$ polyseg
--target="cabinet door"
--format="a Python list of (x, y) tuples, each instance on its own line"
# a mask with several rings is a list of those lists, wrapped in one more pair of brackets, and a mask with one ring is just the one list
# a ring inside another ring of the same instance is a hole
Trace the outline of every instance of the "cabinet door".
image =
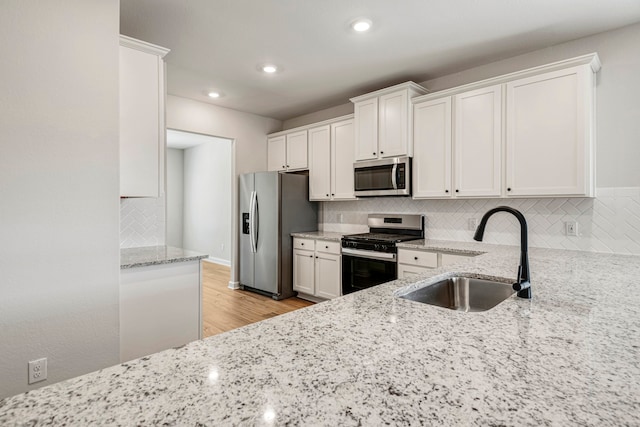
[(572, 195), (577, 196), (593, 196), (591, 147), (592, 143), (593, 81), (589, 66), (572, 68), (514, 81), (507, 84), (506, 147), (506, 196)]
[(293, 252), (293, 289), (296, 291), (305, 293), (313, 296), (315, 290), (314, 285), (314, 253), (311, 251), (297, 250), (296, 248)]
[(329, 299), (339, 297), (341, 294), (341, 257), (342, 256), (316, 252), (315, 280), (316, 288), (316, 296)]
[(379, 157), (391, 157), (408, 155), (408, 135), (409, 131), (408, 127), (409, 123), (408, 114), (408, 94), (406, 89), (398, 92), (384, 95), (379, 98), (379, 138), (378, 142), (379, 152)]
[(160, 120), (164, 115), (160, 113), (161, 97), (164, 85), (162, 60), (156, 55), (120, 45), (120, 69), (119, 73), (120, 87), (120, 195), (134, 197), (158, 197), (160, 185), (160, 149), (164, 147), (164, 127)]
[(378, 98), (374, 98), (369, 100), (354, 103), (355, 125), (355, 142), (356, 146), (355, 157), (356, 161), (375, 159), (378, 157)]
[(287, 161), (286, 165), (288, 170), (308, 169), (308, 156), (307, 135), (307, 131), (305, 130), (286, 135), (286, 141)]
[(451, 136), (451, 119), (452, 115), (451, 102), (451, 96), (446, 98), (428, 101), (414, 105), (413, 131), (413, 198), (451, 197), (451, 149), (452, 145)]
[(310, 129), (308, 133), (309, 147), (309, 200), (329, 200), (331, 192), (331, 130), (329, 124), (318, 128)]
[(285, 136), (278, 136), (280, 137), (269, 138), (267, 142), (268, 156), (268, 166), (267, 164), (268, 171), (277, 171), (286, 170), (286, 141)]
[(454, 148), (455, 162), (454, 166), (455, 182), (455, 188), (454, 195), (458, 197), (484, 197), (501, 195), (501, 175), (502, 115), (501, 84), (463, 93), (455, 96), (455, 125)]
[(348, 119), (331, 125), (332, 166), (332, 177), (331, 192), (333, 200), (340, 200), (355, 199), (354, 190), (354, 170), (353, 166), (354, 160), (355, 145), (354, 120)]

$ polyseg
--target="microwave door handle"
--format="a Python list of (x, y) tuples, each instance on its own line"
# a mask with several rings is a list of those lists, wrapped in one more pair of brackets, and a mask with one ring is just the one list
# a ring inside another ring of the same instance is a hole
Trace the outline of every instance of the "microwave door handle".
[(393, 167), (392, 168), (392, 183), (393, 189), (397, 190), (398, 189), (397, 184), (397, 163), (394, 163)]

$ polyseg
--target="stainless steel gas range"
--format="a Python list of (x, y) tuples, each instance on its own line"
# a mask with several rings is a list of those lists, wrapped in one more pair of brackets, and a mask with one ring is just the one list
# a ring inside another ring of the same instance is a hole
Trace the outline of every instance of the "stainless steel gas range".
[(424, 238), (424, 215), (378, 214), (369, 214), (368, 219), (369, 233), (356, 234), (342, 236), (342, 291), (343, 295), (397, 279), (397, 250), (396, 243)]

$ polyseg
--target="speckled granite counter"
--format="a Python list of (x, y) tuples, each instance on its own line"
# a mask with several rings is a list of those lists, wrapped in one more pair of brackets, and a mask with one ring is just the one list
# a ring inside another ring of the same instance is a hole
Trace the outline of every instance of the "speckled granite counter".
[(121, 269), (126, 269), (130, 268), (161, 264), (165, 264), (203, 259), (208, 257), (208, 255), (180, 248), (169, 246), (151, 246), (149, 247), (141, 247), (121, 249), (121, 260), (120, 258)]
[(514, 279), (520, 250), (514, 247), (482, 245), (476, 249), (486, 253), (459, 264), (430, 271), (421, 277), (396, 281), (322, 303), (188, 345), (0, 401), (0, 425), (28, 424), (81, 425), (324, 425), (331, 426), (382, 425), (511, 425), (524, 426), (555, 425), (640, 425), (640, 293), (636, 289), (640, 275), (640, 257), (535, 249), (530, 250), (533, 300), (511, 297), (489, 311), (474, 313), (458, 312), (393, 297), (395, 292), (407, 286), (419, 286), (454, 272)]
[(334, 232), (315, 231), (313, 232), (300, 232), (290, 233), (294, 237), (300, 237), (305, 238), (325, 240), (332, 241), (340, 241), (343, 235), (342, 233)]

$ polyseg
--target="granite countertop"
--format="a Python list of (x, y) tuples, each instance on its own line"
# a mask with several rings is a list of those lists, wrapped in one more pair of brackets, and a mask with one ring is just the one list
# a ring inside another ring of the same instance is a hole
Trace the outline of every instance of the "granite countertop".
[(209, 257), (208, 255), (197, 252), (170, 246), (150, 246), (148, 247), (138, 247), (121, 249), (120, 268), (123, 269), (153, 265), (165, 264), (189, 261), (198, 260)]
[(420, 239), (401, 242), (396, 244), (397, 247), (412, 249), (427, 250), (446, 252), (450, 253), (468, 255), (481, 255), (488, 252), (497, 253), (511, 248), (511, 250), (520, 250), (518, 248), (501, 245), (488, 244), (474, 241), (466, 242), (425, 239)]
[(340, 241), (344, 234), (337, 232), (312, 231), (311, 231), (309, 232), (297, 232), (291, 233), (291, 236), (296, 237), (307, 238), (319, 240)]
[(510, 281), (516, 276), (519, 248), (495, 245), (477, 246), (483, 255), (409, 279), (397, 280), (160, 353), (0, 401), (0, 425), (28, 424), (87, 425), (95, 424), (130, 425), (304, 425), (350, 426), (365, 425), (509, 425), (528, 426), (551, 425), (640, 425), (640, 293), (634, 289), (640, 275), (640, 257), (530, 248), (533, 300), (512, 297), (486, 312), (464, 313), (397, 298), (393, 295), (458, 272)]

